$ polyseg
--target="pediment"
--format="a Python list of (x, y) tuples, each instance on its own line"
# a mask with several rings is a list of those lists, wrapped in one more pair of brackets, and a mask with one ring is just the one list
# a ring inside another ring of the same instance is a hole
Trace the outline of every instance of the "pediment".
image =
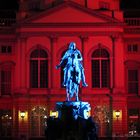
[(34, 23), (63, 23), (67, 22), (65, 23), (81, 22), (83, 23), (84, 22), (106, 22), (103, 19), (96, 17), (93, 15), (88, 14), (84, 12), (82, 12), (72, 7), (66, 7), (64, 8), (59, 10), (55, 12), (52, 12), (51, 14), (43, 16), (38, 19), (31, 21)]
[(26, 20), (25, 19), (25, 23), (58, 23), (103, 23), (116, 22), (120, 22), (117, 20), (115, 20), (110, 17), (107, 16), (92, 10), (88, 9), (77, 4), (75, 3), (67, 2), (62, 4), (61, 4), (53, 8), (47, 9), (47, 10), (40, 13), (41, 14), (34, 15)]

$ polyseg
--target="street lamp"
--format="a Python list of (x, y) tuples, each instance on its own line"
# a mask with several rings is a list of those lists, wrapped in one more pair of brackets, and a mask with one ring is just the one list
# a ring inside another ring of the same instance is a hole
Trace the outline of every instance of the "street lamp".
[(25, 115), (25, 111), (21, 111), (20, 114), (21, 118), (24, 119)]
[(115, 113), (117, 120), (120, 116), (120, 111), (118, 110), (116, 110)]
[(50, 117), (58, 118), (58, 111), (52, 111), (51, 109), (50, 113)]

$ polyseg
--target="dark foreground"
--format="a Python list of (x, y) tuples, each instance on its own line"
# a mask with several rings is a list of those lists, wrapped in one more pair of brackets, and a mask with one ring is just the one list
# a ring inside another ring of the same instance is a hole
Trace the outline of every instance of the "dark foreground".
[[(99, 140), (140, 140), (140, 137), (112, 137), (114, 138), (110, 137), (105, 137), (107, 138), (103, 137), (102, 138), (100, 137), (99, 136)], [(48, 140), (45, 138), (27, 138), (29, 139), (25, 138), (8, 138), (0, 137), (0, 140)], [(71, 140), (79, 140), (77, 139), (68, 139)], [(60, 140), (62, 139), (57, 139)]]

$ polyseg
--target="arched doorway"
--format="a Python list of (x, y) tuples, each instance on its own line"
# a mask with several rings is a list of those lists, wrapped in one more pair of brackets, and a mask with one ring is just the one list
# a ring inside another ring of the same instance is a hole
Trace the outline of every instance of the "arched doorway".
[(109, 130), (108, 132), (109, 128), (109, 124), (110, 122), (109, 115), (109, 111), (108, 106), (104, 105), (100, 106), (102, 105), (99, 105), (95, 107), (94, 112), (94, 116), (93, 117), (95, 121), (98, 126), (98, 132), (99, 136), (104, 137), (109, 136)]
[(45, 124), (47, 117), (47, 111), (46, 107), (39, 106), (35, 106), (37, 107), (32, 108), (30, 118), (30, 128), (31, 136), (34, 137), (38, 137), (45, 136), (45, 126), (46, 122)]
[(9, 110), (4, 110), (0, 109), (0, 137), (11, 137), (12, 135), (12, 127), (13, 125), (12, 120), (13, 122), (12, 115), (12, 110), (8, 109)]

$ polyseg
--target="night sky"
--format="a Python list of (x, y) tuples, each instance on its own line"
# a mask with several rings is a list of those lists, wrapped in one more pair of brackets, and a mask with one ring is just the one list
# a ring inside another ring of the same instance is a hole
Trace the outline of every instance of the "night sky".
[[(140, 4), (139, 5), (140, 1), (140, 0), (121, 0), (121, 4), (120, 5), (121, 9), (125, 11), (126, 10), (137, 10), (137, 12), (135, 12), (135, 14), (140, 16), (140, 11), (138, 13), (138, 10), (140, 10)], [(17, 11), (18, 9), (18, 2), (16, 2), (20, 0), (0, 0), (0, 10), (13, 10)]]
[[(121, 8), (124, 9), (140, 9), (140, 3), (139, 5), (140, 1), (140, 0), (121, 0)], [(9, 9), (7, 10), (12, 9), (18, 9), (18, 5), (17, 1), (19, 0), (0, 0), (0, 7), (1, 11), (3, 9)]]
[(139, 5), (140, 1), (140, 0), (121, 0), (121, 5), (120, 3), (121, 9), (140, 9), (140, 3)]
[(18, 2), (17, 1), (19, 0), (0, 0), (0, 10), (17, 10), (18, 8)]

